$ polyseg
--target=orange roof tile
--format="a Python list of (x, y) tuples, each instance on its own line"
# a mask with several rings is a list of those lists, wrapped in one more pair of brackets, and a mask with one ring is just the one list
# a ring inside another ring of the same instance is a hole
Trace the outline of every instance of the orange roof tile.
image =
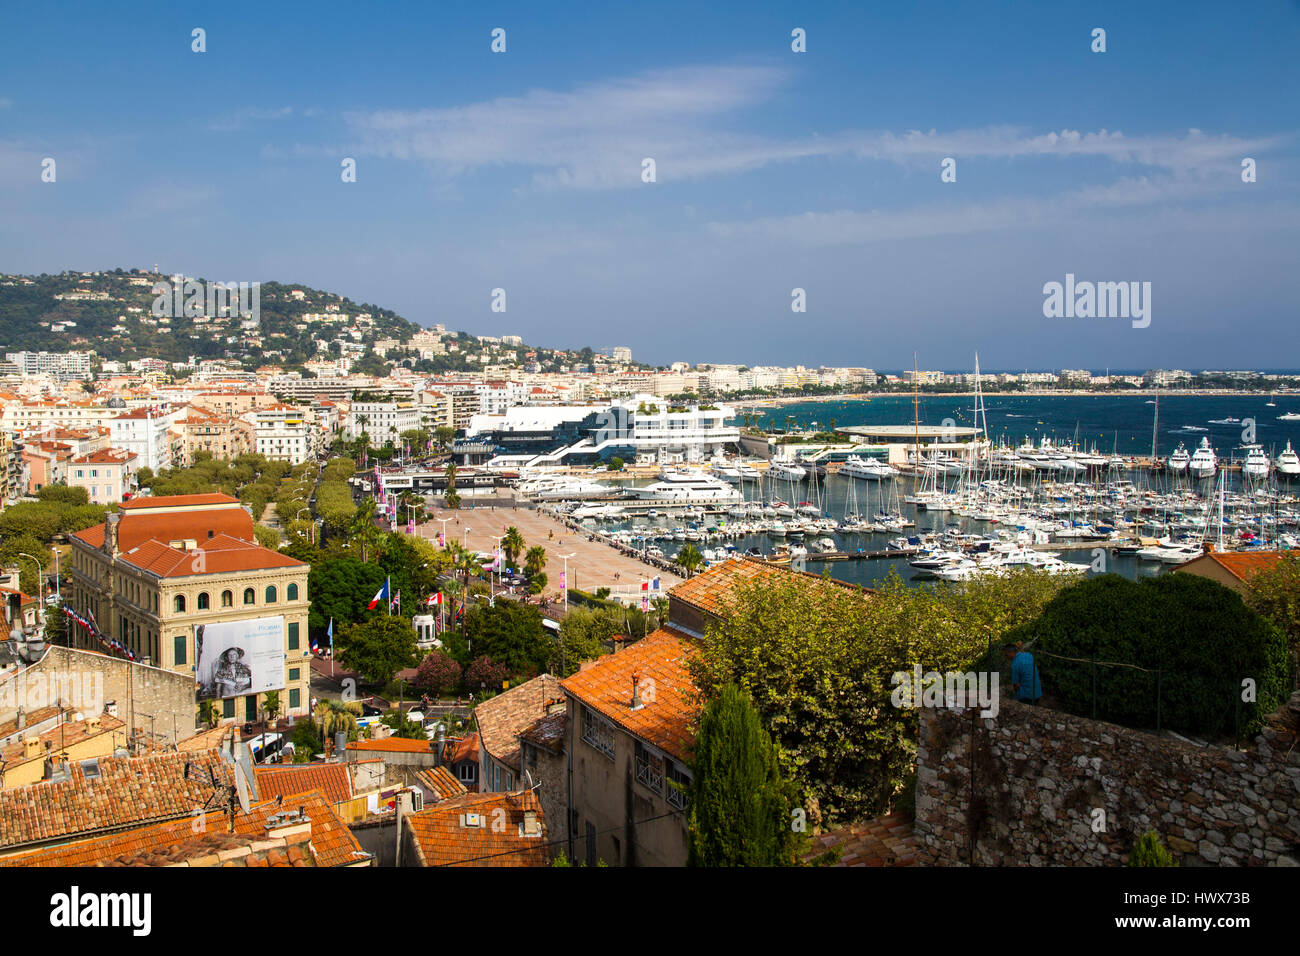
[(1243, 582), (1251, 575), (1271, 568), (1285, 557), (1300, 555), (1300, 551), (1275, 551), (1233, 552), (1211, 552), (1206, 556)]
[(434, 742), (427, 740), (421, 740), (392, 736), (384, 738), (354, 741), (347, 743), (347, 750), (401, 753), (427, 753), (434, 756)]
[(435, 802), (454, 798), (465, 795), (468, 791), (467, 787), (462, 783), (444, 766), (419, 770), (414, 775), (418, 783), (433, 794), (432, 798)]
[(840, 855), (835, 867), (890, 867), (915, 865), (918, 848), (918, 843), (912, 823), (900, 813), (893, 813), (886, 816), (854, 824), (816, 836), (812, 840), (813, 847), (804, 857), (805, 861), (810, 861), (831, 850), (838, 850)]
[(124, 503), (120, 506), (123, 511), (149, 508), (185, 508), (201, 505), (224, 504), (239, 504), (239, 499), (222, 493), (205, 493), (199, 494), (164, 496), (148, 496), (136, 498)]
[[(229, 785), (234, 780), (232, 767), (216, 750), (190, 753), (165, 753), (139, 757), (101, 757), (98, 762), (99, 776), (88, 777), (78, 762), (70, 763), (68, 781), (48, 781), (0, 790), (0, 848), (11, 848), (68, 838), (87, 833), (188, 816), (195, 808), (204, 807), (213, 793), (212, 774), (220, 784)], [(187, 764), (192, 768), (187, 780), (185, 770)]]
[(548, 674), (543, 674), (487, 700), (478, 705), (474, 712), (482, 746), (493, 757), (516, 771), (520, 771), (520, 747), (517, 736), (547, 714), (549, 704), (563, 699), (558, 679)]
[(736, 597), (738, 590), (749, 585), (791, 578), (807, 582), (812, 586), (844, 587), (856, 592), (863, 592), (858, 586), (836, 581), (829, 581), (820, 576), (796, 571), (762, 561), (741, 559), (724, 561), (671, 588), (668, 593), (671, 599), (681, 601), (716, 617), (721, 617)]
[[(693, 700), (695, 689), (687, 668), (687, 660), (695, 651), (693, 643), (669, 628), (661, 628), (622, 651), (603, 657), (561, 682), (565, 691), (629, 732), (682, 761), (688, 761), (695, 735), (693, 725), (697, 710)], [(642, 707), (632, 710), (632, 675), (637, 677)]]
[[(419, 862), (424, 866), (540, 867), (549, 865), (545, 820), (539, 799), (533, 791), (526, 790), (515, 793), (470, 794), (443, 801), (430, 808), (405, 817), (404, 825), (410, 828)], [(520, 833), (527, 810), (535, 813), (540, 831), (536, 836), (525, 836)], [(480, 826), (467, 825), (466, 814), (480, 814)]]
[(448, 748), (444, 758), (449, 765), (466, 761), (478, 763), (481, 742), (479, 734), (475, 732), (456, 740), (448, 740)]
[(303, 562), (253, 543), (221, 534), (211, 539), (201, 539), (196, 542), (197, 553), (174, 548), (157, 540), (148, 540), (122, 554), (121, 559), (127, 563), (161, 577), (172, 577), (306, 566)]
[[(0, 859), (2, 866), (89, 866), (168, 865), (186, 861), (193, 865), (289, 865), (330, 867), (354, 864), (370, 857), (319, 791), (310, 791), (283, 805), (274, 800), (253, 804), (247, 814), (236, 809), (233, 835), (228, 832), (228, 817), (220, 810), (209, 809), (203, 819), (206, 827), (197, 838), (193, 831), (195, 820), (192, 816), (87, 840), (22, 853)], [(302, 808), (310, 822), (310, 833), (292, 834), (278, 838), (268, 833), (265, 826), (272, 812)]]
[(315, 790), (322, 793), (333, 803), (341, 803), (353, 798), (351, 776), (347, 765), (340, 763), (318, 763), (314, 764), (271, 766), (255, 766), (254, 771), (259, 797), (263, 799), (278, 797), (289, 797)]

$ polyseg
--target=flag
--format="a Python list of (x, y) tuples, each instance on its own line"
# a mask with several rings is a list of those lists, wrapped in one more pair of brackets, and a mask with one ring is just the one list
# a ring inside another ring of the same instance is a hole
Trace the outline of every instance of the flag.
[(400, 589), (395, 594), (392, 602), (390, 606), (390, 612), (394, 610), (400, 611)]
[(310, 642), (310, 650), (312, 654), (317, 654), (321, 651), (319, 645), (313, 636)]
[(560, 576), (559, 585), (562, 590), (566, 588), (566, 572), (561, 570)]
[(372, 610), (376, 608), (382, 600), (387, 601), (390, 595), (389, 586), (389, 581), (387, 577), (384, 583), (376, 594), (371, 600), (367, 606), (367, 610)]
[(432, 606), (441, 605), (443, 602), (443, 596), (441, 592), (436, 592), (428, 596), (427, 602), (427, 606)]
[(334, 625), (332, 617), (331, 617), (327, 633), (329, 640), (329, 646), (331, 650), (331, 654), (332, 656), (333, 639)]
[(653, 579), (653, 590), (658, 590), (661, 588), (660, 579), (658, 576)]
[(439, 547), (442, 548), (446, 546), (444, 533), (440, 531), (437, 538)]
[(644, 595), (641, 599), (641, 611), (646, 612), (648, 608), (648, 600)]
[(641, 591), (645, 591), (649, 590), (650, 585), (650, 581), (643, 581), (641, 585)]

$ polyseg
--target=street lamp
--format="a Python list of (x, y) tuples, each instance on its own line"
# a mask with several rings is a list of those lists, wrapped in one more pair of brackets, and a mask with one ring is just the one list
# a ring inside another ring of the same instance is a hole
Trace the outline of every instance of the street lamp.
[(472, 529), (467, 526), (463, 529), (462, 542), (462, 548), (467, 547), (467, 535)]
[(441, 523), (442, 527), (440, 540), (445, 548), (447, 539), (446, 536), (446, 524), (454, 519), (447, 517), (445, 518), (440, 518), (436, 519)]
[(557, 555), (564, 560), (564, 566), (562, 574), (563, 580), (564, 605), (566, 613), (568, 609), (568, 598), (569, 582), (567, 574), (567, 560), (576, 555), (576, 552), (565, 555)]
[(44, 616), (45, 596), (45, 584), (43, 574), (43, 565), (33, 556), (24, 552), (19, 552), (19, 556), (28, 558), (36, 564), (38, 571), (38, 580), (40, 607), (40, 615)]

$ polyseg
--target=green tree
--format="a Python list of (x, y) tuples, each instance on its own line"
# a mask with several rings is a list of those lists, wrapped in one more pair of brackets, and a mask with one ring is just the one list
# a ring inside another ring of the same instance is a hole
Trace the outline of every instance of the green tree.
[[(1053, 694), (1066, 711), (1135, 727), (1155, 727), (1158, 707), (1161, 727), (1201, 734), (1233, 733), (1239, 718), (1242, 735), (1256, 734), (1266, 718), (1284, 703), (1291, 688), (1286, 637), (1276, 626), (1247, 607), (1238, 593), (1214, 581), (1195, 575), (1175, 574), (1137, 581), (1111, 574), (1087, 578), (1061, 591), (1037, 618), (1010, 634), (1011, 641), (1035, 641), (1036, 660), (1046, 692)], [(1246, 701), (1242, 686), (1250, 679), (1256, 694)], [(1092, 666), (1093, 660), (1128, 666)]]
[(623, 616), (613, 609), (575, 606), (568, 611), (561, 623), (560, 633), (547, 666), (548, 672), (565, 678), (578, 671), (581, 662), (599, 657), (606, 652), (606, 643), (624, 630)]
[(793, 866), (799, 844), (795, 815), (798, 811), (794, 788), (782, 777), (777, 749), (746, 694), (733, 684), (727, 684), (705, 708), (700, 720), (693, 753), (688, 820), (688, 866)]
[(688, 577), (692, 576), (704, 563), (704, 558), (694, 545), (687, 543), (676, 553), (675, 560), (686, 572)]
[(524, 539), (516, 526), (510, 526), (506, 530), (501, 542), (501, 547), (505, 557), (507, 567), (517, 568), (517, 559), (526, 547)]
[(281, 703), (278, 691), (273, 690), (265, 693), (262, 700), (261, 709), (265, 717), (269, 722), (273, 723), (279, 718), (281, 707)]
[(1249, 576), (1242, 597), (1248, 607), (1271, 621), (1287, 635), (1293, 654), (1300, 646), (1300, 554), (1289, 552), (1272, 566)]
[(547, 563), (548, 557), (545, 548), (541, 546), (533, 546), (526, 551), (525, 558), (524, 571), (527, 576), (532, 577), (541, 574)]
[(447, 508), (452, 509), (458, 508), (460, 501), (460, 496), (456, 490), (456, 484), (457, 466), (453, 460), (447, 464), (445, 471), (446, 482), (447, 482), (444, 494), (444, 500)]
[(341, 701), (326, 699), (319, 702), (314, 712), (314, 717), (320, 722), (323, 739), (327, 742), (332, 741), (336, 732), (345, 732), (349, 739), (355, 739), (358, 733), (358, 718), (362, 712), (362, 706), (354, 701)]
[(893, 675), (921, 665), (923, 671), (968, 671), (1008, 629), (1035, 618), (1063, 581), (1045, 573), (1019, 572), (1004, 577), (925, 589), (911, 588), (893, 573), (869, 596), (848, 586), (789, 573), (737, 586), (718, 623), (710, 626), (688, 666), (704, 700), (714, 698), (730, 682), (747, 692), (764, 724), (780, 746), (785, 771), (821, 818), (813, 823), (868, 817), (887, 811), (915, 762), (916, 712), (893, 704)]
[(498, 596), (494, 605), (474, 607), (466, 618), (466, 636), (475, 657), (487, 656), (508, 668), (511, 675), (532, 676), (544, 669), (551, 654), (552, 642), (542, 624), (541, 614), (535, 606), (522, 604)]
[(349, 668), (356, 671), (368, 682), (384, 685), (390, 682), (398, 671), (414, 666), (420, 660), (414, 632), (407, 617), (379, 615), (344, 629), (338, 643), (340, 647), (339, 661)]
[(408, 739), (426, 740), (427, 738), (424, 728), (417, 722), (408, 718), (402, 712), (392, 711), (381, 717), (381, 722), (394, 730), (393, 736)]
[(262, 525), (256, 525), (254, 528), (254, 535), (258, 544), (265, 548), (272, 550), (279, 550), (281, 539), (280, 533), (276, 530)]

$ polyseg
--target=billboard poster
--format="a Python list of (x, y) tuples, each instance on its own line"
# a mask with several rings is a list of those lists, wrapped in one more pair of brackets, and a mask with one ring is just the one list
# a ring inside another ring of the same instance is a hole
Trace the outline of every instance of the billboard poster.
[(241, 621), (194, 625), (197, 700), (222, 699), (283, 689), (285, 669), (284, 617), (277, 616)]

